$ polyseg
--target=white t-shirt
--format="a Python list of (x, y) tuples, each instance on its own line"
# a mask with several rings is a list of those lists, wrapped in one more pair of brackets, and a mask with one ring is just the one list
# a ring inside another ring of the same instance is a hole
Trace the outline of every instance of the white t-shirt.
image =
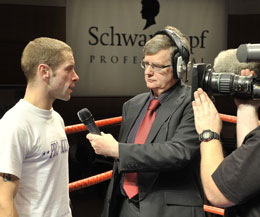
[(69, 144), (64, 129), (64, 122), (60, 115), (52, 109), (50, 110), (44, 110), (34, 106), (25, 100), (21, 99), (18, 103), (5, 114), (0, 121), (0, 172), (12, 174), (20, 178), (18, 191), (15, 197), (15, 206), (20, 217), (71, 217), (68, 183), (69, 185), (68, 164), (68, 156)]

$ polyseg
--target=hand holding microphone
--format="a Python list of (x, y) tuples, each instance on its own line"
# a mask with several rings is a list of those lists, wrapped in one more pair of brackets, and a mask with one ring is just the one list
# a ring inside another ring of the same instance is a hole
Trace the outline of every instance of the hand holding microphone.
[(77, 114), (81, 122), (85, 123), (84, 124), (87, 128), (90, 133), (85, 137), (90, 141), (90, 142), (96, 154), (113, 157), (118, 158), (118, 143), (111, 134), (109, 134), (101, 133), (99, 129), (96, 125), (93, 117), (91, 113), (87, 108), (82, 108)]

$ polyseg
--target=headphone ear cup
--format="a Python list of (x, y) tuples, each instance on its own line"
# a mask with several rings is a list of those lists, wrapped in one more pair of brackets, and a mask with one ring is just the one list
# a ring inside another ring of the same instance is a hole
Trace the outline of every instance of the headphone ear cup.
[(180, 64), (180, 60), (181, 56), (179, 52), (176, 52), (173, 57), (173, 64), (172, 62), (173, 70), (174, 78), (177, 79), (181, 78), (180, 75), (180, 68), (178, 64)]
[(183, 75), (187, 72), (187, 66), (185, 62), (182, 57), (183, 56), (179, 56), (177, 59), (176, 69), (177, 73), (179, 79), (182, 79)]
[(177, 79), (182, 79), (183, 75), (187, 72), (187, 66), (181, 55), (180, 55), (178, 51), (174, 56), (174, 65), (173, 63), (174, 69), (174, 78)]

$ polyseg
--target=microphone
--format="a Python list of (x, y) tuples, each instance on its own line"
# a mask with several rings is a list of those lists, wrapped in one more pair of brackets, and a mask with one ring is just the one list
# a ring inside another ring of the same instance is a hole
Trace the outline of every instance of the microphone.
[(260, 44), (243, 44), (239, 46), (237, 50), (237, 58), (239, 61), (240, 62), (259, 62), (260, 60)]
[(87, 108), (84, 108), (79, 111), (78, 112), (77, 114), (81, 122), (84, 123), (84, 124), (87, 128), (90, 133), (101, 135), (101, 133), (99, 129), (96, 125), (93, 117), (91, 113)]

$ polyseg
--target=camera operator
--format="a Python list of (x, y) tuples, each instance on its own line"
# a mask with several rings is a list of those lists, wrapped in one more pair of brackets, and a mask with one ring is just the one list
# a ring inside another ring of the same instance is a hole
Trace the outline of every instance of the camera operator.
[[(210, 203), (215, 206), (222, 207), (230, 207), (225, 209), (225, 216), (232, 217), (253, 217), (260, 216), (260, 172), (259, 168), (260, 164), (260, 128), (258, 122), (258, 109), (260, 105), (260, 100), (248, 100), (234, 99), (237, 106), (237, 149), (225, 158), (224, 158), (222, 146), (220, 139), (220, 135), (222, 127), (222, 122), (215, 106), (206, 93), (200, 87), (194, 94), (193, 108), (194, 112), (196, 130), (200, 136), (201, 143), (200, 147), (201, 151), (201, 177), (205, 193)], [(255, 73), (252, 68), (241, 71), (241, 75), (248, 76)], [(225, 67), (235, 66), (230, 63), (230, 58), (223, 58), (222, 65)], [(232, 53), (230, 50), (221, 54), (225, 56), (232, 57)], [(241, 66), (239, 63), (237, 66)]]

